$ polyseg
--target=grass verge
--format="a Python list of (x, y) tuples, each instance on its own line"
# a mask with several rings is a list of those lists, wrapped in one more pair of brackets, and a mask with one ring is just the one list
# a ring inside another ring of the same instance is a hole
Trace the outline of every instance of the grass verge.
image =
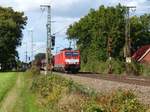
[(6, 94), (7, 96), (7, 93), (14, 85), (16, 81), (17, 75), (17, 73), (13, 72), (15, 73), (11, 72), (7, 72), (9, 73), (0, 73), (0, 103), (2, 101), (5, 96)]
[(21, 77), (22, 87), (20, 89), (21, 93), (17, 100), (17, 101), (12, 111), (13, 112), (39, 112), (38, 106), (36, 106), (36, 98), (35, 94), (32, 93), (30, 89), (31, 84), (32, 80), (33, 79), (31, 79), (27, 76), (30, 75), (28, 71), (27, 73), (23, 73), (23, 75)]

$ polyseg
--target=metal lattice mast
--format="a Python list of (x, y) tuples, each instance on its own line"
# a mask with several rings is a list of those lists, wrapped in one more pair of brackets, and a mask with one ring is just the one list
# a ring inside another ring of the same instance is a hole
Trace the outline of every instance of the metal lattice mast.
[(125, 33), (125, 52), (124, 55), (125, 53), (126, 62), (129, 63), (131, 62), (131, 43), (130, 30), (130, 9), (137, 8), (134, 6), (129, 6), (127, 7), (126, 8), (126, 16), (125, 14), (126, 20)]
[(125, 15), (126, 19), (125, 32), (125, 52), (124, 52), (126, 60), (126, 73), (128, 74), (132, 74), (130, 73), (134, 70), (133, 69), (130, 65), (132, 61), (131, 58), (131, 44), (130, 29), (131, 29), (130, 26), (130, 9), (137, 8), (134, 6), (128, 6), (130, 7), (126, 7), (126, 17)]
[(33, 42), (33, 30), (31, 30), (31, 58), (32, 62), (34, 57), (33, 56), (33, 45), (34, 47)]
[(42, 5), (40, 6), (48, 9), (47, 12), (48, 10), (47, 15), (47, 25), (46, 23), (47, 31), (47, 42), (46, 55), (46, 73), (47, 75), (48, 71), (49, 64), (51, 67), (51, 6), (49, 5)]
[(33, 29), (29, 29), (28, 32), (30, 33), (31, 39), (31, 60), (33, 63), (33, 45), (34, 47), (33, 40)]

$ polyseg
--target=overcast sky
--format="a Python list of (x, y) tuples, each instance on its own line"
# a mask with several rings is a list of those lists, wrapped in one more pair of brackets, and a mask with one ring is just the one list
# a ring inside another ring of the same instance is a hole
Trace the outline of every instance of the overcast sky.
[(34, 54), (36, 54), (40, 52), (45, 52), (46, 44), (46, 24), (47, 18), (46, 8), (45, 10), (41, 10), (40, 5), (45, 4), (51, 4), (52, 8), (52, 21), (56, 21), (52, 23), (52, 33), (60, 32), (56, 34), (56, 45), (54, 50), (53, 53), (65, 47), (69, 47), (69, 43), (66, 37), (65, 32), (69, 25), (76, 21), (77, 21), (82, 17), (88, 13), (91, 8), (97, 9), (100, 5), (104, 5), (108, 6), (115, 5), (119, 3), (130, 6), (131, 5), (137, 6), (136, 7), (136, 11), (131, 15), (139, 15), (150, 12), (150, 0), (0, 0), (0, 6), (7, 7), (11, 7), (15, 10), (20, 11), (24, 11), (26, 16), (28, 17), (28, 23), (23, 33), (24, 34), (22, 42), (22, 46), (18, 48), (19, 54), (21, 60), (25, 61), (25, 57), (26, 45), (28, 52), (28, 56), (31, 56), (31, 34), (29, 30), (33, 29), (34, 49)]

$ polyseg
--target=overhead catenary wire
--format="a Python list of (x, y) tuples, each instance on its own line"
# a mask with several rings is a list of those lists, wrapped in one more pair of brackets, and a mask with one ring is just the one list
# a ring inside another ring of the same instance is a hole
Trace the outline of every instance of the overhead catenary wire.
[[(62, 28), (57, 31), (54, 31), (56, 32), (52, 34), (55, 35), (60, 33), (65, 30), (66, 30), (67, 27), (68, 29), (69, 25), (73, 24), (71, 23), (70, 23), (66, 25)], [(68, 21), (73, 21), (71, 20), (64, 20), (62, 21), (55, 21), (58, 23), (62, 23)], [(75, 21), (74, 20), (74, 22), (75, 22)]]
[(45, 46), (41, 46), (37, 48), (32, 51), (35, 52), (41, 49), (45, 49), (47, 47)]
[(58, 34), (65, 30), (66, 30), (66, 28), (70, 25), (66, 25), (66, 26), (54, 33), (52, 34), (54, 35)]
[(32, 27), (34, 28), (38, 26), (39, 26), (39, 21), (43, 16), (44, 13), (44, 9), (42, 9), (40, 16), (36, 19), (33, 26)]

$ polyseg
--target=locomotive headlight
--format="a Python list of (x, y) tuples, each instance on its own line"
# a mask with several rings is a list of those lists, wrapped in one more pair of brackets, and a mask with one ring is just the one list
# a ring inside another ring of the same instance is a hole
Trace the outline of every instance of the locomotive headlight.
[(71, 64), (75, 64), (79, 63), (79, 59), (66, 59), (65, 62)]

